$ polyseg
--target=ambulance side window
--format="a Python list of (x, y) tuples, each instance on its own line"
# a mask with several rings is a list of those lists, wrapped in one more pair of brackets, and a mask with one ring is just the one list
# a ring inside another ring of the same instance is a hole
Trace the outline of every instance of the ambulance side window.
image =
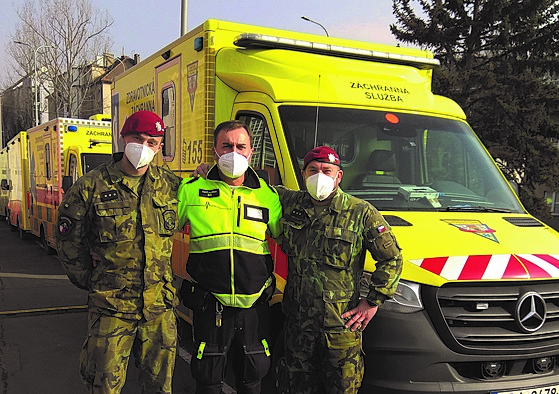
[(278, 169), (277, 162), (271, 138), (267, 124), (264, 118), (258, 114), (244, 114), (237, 116), (237, 119), (247, 124), (250, 128), (253, 134), (252, 145), (254, 152), (251, 159), (251, 167), (256, 170), (265, 170), (268, 174), (268, 180), (271, 185), (281, 185), (282, 183), (281, 176)]
[(174, 83), (163, 89), (161, 94), (162, 110), (162, 117), (165, 127), (164, 146), (163, 144), (162, 153), (164, 157), (171, 160), (174, 156), (175, 152), (176, 128), (176, 102), (175, 98), (176, 96)]
[(45, 172), (46, 178), (50, 180), (51, 178), (51, 159), (50, 148), (50, 144), (45, 144)]

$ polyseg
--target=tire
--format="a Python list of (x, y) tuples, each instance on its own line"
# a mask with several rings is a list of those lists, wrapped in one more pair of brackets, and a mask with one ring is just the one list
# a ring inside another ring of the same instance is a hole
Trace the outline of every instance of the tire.
[(13, 225), (12, 226), (11, 219), (11, 214), (12, 213), (8, 212), (8, 215), (6, 219), (7, 222), (10, 227), (10, 229), (12, 232), (16, 232), (17, 231), (17, 227)]
[(20, 227), (18, 225), (19, 233), (19, 238), (23, 240), (25, 240), (29, 239), (28, 233)]
[(48, 244), (44, 231), (41, 231), (41, 244), (43, 249), (47, 255), (51, 255), (55, 254), (55, 250), (51, 247)]

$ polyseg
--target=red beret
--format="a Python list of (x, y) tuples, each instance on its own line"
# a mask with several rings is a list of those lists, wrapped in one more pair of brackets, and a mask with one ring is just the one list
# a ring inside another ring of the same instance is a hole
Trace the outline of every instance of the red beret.
[(133, 133), (144, 133), (154, 137), (164, 137), (164, 124), (161, 118), (156, 114), (150, 111), (137, 111), (127, 118), (124, 124), (120, 134), (125, 135)]
[(320, 146), (314, 148), (307, 153), (304, 158), (303, 171), (309, 163), (314, 160), (315, 161), (333, 164), (340, 166), (340, 160), (338, 154), (331, 148), (327, 146)]

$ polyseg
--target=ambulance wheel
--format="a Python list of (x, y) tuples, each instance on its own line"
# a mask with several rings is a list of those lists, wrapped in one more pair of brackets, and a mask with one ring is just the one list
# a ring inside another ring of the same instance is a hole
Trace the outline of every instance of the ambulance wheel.
[(23, 240), (25, 240), (29, 239), (28, 235), (29, 234), (20, 227), (19, 228), (19, 238)]
[(7, 221), (9, 226), (10, 226), (10, 230), (13, 232), (15, 232), (19, 229), (11, 223), (11, 213), (8, 217)]
[(49, 245), (43, 230), (41, 232), (41, 241), (42, 247), (47, 255), (51, 255), (54, 254), (54, 249), (51, 247)]

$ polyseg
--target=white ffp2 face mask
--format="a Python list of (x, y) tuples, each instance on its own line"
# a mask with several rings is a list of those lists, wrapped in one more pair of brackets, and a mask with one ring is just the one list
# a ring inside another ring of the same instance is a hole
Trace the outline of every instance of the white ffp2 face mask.
[(138, 169), (147, 165), (152, 161), (155, 155), (154, 151), (145, 145), (131, 142), (126, 144), (124, 153), (132, 165), (137, 169)]
[(219, 168), (226, 177), (233, 179), (239, 178), (241, 176), (245, 173), (249, 166), (248, 159), (242, 155), (236, 152), (231, 152), (224, 154), (221, 156), (215, 152), (219, 159), (218, 164)]
[(312, 198), (318, 201), (322, 201), (326, 199), (334, 190), (335, 184), (335, 180), (328, 176), (323, 173), (317, 173), (310, 176), (306, 179), (307, 192), (308, 191)]

